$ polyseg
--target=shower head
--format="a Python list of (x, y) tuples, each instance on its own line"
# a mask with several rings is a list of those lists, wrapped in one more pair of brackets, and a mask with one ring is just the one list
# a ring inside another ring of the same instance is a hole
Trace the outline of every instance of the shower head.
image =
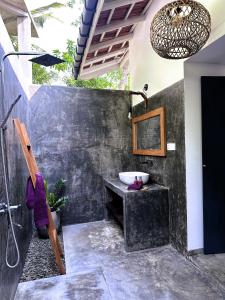
[(30, 61), (34, 63), (36, 63), (40, 65), (47, 66), (45, 67), (51, 66), (65, 62), (65, 61), (55, 56), (51, 55), (47, 53), (45, 54), (43, 54), (39, 56), (33, 58), (28, 61)]

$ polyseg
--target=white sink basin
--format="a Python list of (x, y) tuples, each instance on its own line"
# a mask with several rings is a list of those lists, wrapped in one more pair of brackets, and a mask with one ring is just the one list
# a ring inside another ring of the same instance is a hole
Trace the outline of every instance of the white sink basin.
[(142, 180), (144, 184), (148, 182), (149, 178), (149, 174), (141, 172), (120, 172), (119, 175), (120, 181), (124, 183), (125, 184), (129, 185), (134, 183), (135, 179), (135, 177), (136, 175), (138, 180), (140, 176), (141, 178), (142, 176)]

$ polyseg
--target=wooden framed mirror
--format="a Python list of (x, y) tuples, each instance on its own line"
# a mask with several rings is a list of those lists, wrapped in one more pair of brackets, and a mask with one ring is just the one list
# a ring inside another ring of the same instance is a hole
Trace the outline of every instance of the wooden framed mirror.
[(132, 119), (132, 136), (133, 150), (133, 154), (139, 155), (162, 156), (166, 156), (166, 140), (165, 117), (165, 110), (163, 106), (159, 108), (154, 110), (140, 116), (136, 117)]

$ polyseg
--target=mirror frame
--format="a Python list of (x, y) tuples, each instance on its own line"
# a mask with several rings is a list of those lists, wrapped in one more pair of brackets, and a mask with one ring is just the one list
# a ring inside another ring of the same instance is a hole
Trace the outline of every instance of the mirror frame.
[[(165, 110), (163, 106), (159, 108), (151, 111), (140, 116), (136, 117), (132, 119), (132, 139), (133, 149), (132, 153), (135, 155), (139, 155), (160, 156), (166, 156), (166, 138), (165, 117)], [(160, 139), (161, 143), (160, 144), (160, 149), (138, 149), (137, 146), (137, 126), (138, 122), (140, 122), (157, 116), (160, 116)]]

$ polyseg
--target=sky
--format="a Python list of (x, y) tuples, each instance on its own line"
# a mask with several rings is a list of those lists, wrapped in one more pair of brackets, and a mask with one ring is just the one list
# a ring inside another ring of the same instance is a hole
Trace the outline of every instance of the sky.
[[(83, 7), (80, 5), (75, 5), (74, 8), (65, 7), (65, 8), (54, 9), (53, 11), (55, 17), (60, 19), (61, 22), (54, 19), (50, 19), (46, 21), (43, 28), (38, 27), (39, 39), (33, 39), (32, 43), (37, 45), (47, 52), (51, 52), (52, 50), (57, 49), (64, 51), (66, 50), (66, 43), (67, 39), (75, 41), (77, 40), (79, 25), (78, 28), (71, 25), (72, 22), (78, 19), (82, 11)], [(66, 3), (66, 0), (26, 0), (27, 4), (30, 10), (34, 9), (38, 7), (45, 6), (54, 2)]]

